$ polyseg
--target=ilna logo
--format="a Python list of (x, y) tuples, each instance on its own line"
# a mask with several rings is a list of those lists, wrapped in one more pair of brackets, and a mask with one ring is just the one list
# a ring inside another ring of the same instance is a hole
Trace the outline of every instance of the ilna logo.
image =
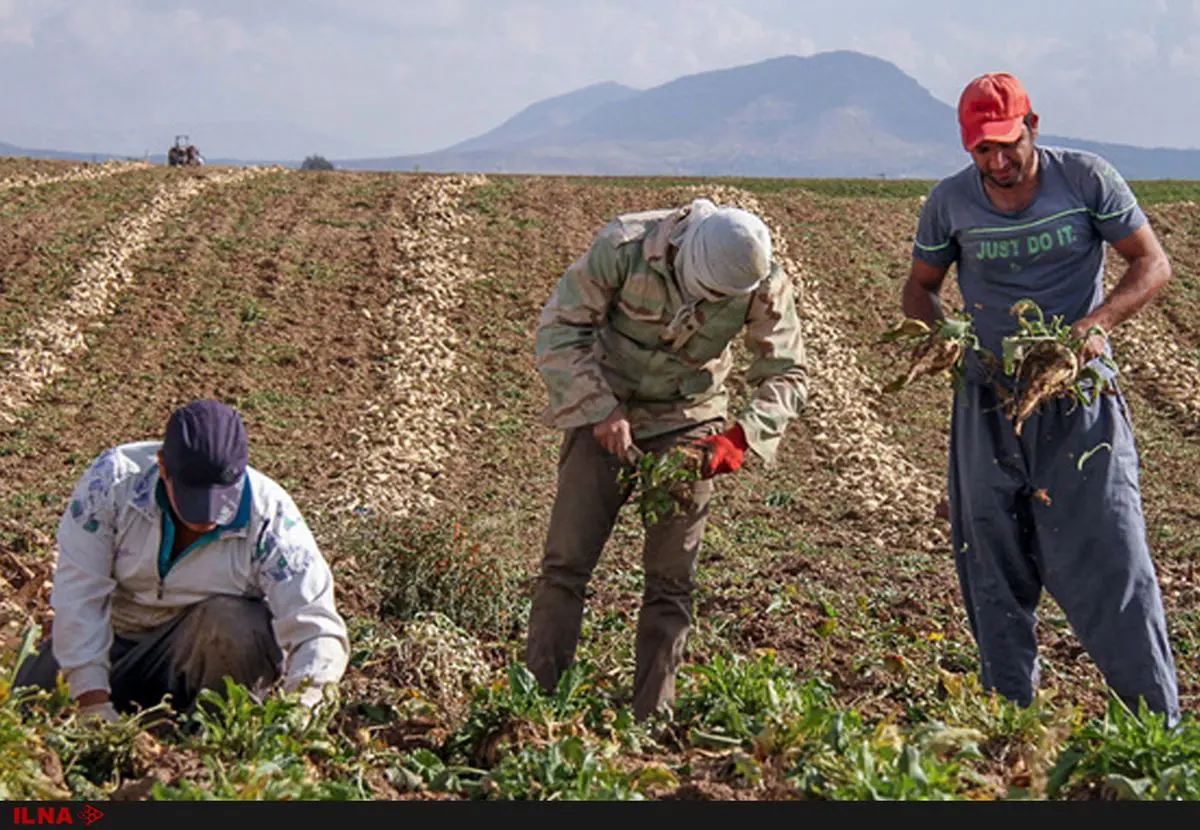
[(24, 806), (13, 807), (13, 822), (17, 825), (42, 825), (73, 824), (77, 822), (85, 826), (89, 826), (103, 817), (104, 813), (91, 805), (87, 805), (73, 814), (68, 807), (40, 807), (32, 808)]

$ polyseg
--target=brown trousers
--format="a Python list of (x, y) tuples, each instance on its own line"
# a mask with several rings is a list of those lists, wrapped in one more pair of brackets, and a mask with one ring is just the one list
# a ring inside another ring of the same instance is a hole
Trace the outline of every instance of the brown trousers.
[[(557, 493), (551, 516), (542, 564), (533, 599), (526, 648), (526, 665), (546, 692), (554, 689), (561, 674), (573, 663), (582, 625), (584, 593), (620, 510), (632, 494), (618, 480), (621, 462), (594, 439), (591, 426), (567, 430), (560, 450)], [(674, 700), (676, 674), (682, 658), (691, 621), (694, 578), (713, 486), (710, 480), (697, 481), (691, 508), (646, 528), (643, 550), (644, 592), (637, 628), (633, 712), (638, 719), (646, 718)], [(679, 443), (718, 433), (722, 422), (716, 421), (637, 442), (645, 452), (661, 452)]]

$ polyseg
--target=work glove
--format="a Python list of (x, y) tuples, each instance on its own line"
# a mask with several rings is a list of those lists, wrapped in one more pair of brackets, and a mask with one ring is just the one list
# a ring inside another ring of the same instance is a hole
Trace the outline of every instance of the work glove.
[(722, 433), (705, 438), (698, 442), (708, 452), (702, 474), (705, 479), (719, 474), (733, 472), (741, 467), (748, 444), (742, 426), (738, 424)]
[(299, 702), (306, 708), (311, 711), (323, 702), (324, 698), (324, 687), (321, 685), (309, 685), (300, 693)]
[(79, 707), (79, 717), (80, 721), (97, 721), (109, 723), (116, 723), (120, 718), (111, 700), (104, 701), (90, 704)]

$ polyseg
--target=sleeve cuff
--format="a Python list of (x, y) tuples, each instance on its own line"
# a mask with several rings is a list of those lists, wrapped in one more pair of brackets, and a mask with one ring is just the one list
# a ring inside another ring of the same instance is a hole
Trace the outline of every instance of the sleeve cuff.
[(345, 672), (348, 662), (348, 654), (345, 643), (340, 637), (329, 635), (320, 635), (302, 644), (291, 656), (288, 673), (284, 683), (284, 690), (289, 693), (297, 691), (308, 679), (315, 688), (339, 682)]
[(948, 268), (955, 263), (957, 257), (955, 253), (946, 249), (924, 249), (914, 246), (912, 253), (912, 258), (935, 268)]
[(769, 431), (757, 423), (755, 419), (748, 414), (739, 419), (738, 424), (742, 426), (748, 448), (768, 466), (773, 465), (782, 436)]
[(85, 665), (64, 673), (71, 695), (75, 698), (87, 691), (101, 690), (107, 692), (111, 692), (109, 672), (105, 667), (97, 665)]

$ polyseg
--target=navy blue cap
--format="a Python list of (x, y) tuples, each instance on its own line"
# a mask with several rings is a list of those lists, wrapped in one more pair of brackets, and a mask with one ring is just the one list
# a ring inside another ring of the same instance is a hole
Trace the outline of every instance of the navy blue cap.
[(236, 517), (243, 491), (248, 460), (248, 445), (244, 426), (238, 414), (225, 404), (210, 399), (190, 403), (176, 410), (168, 421), (162, 449), (166, 469), (171, 481), (175, 507), (182, 519), (191, 524), (227, 524)]

